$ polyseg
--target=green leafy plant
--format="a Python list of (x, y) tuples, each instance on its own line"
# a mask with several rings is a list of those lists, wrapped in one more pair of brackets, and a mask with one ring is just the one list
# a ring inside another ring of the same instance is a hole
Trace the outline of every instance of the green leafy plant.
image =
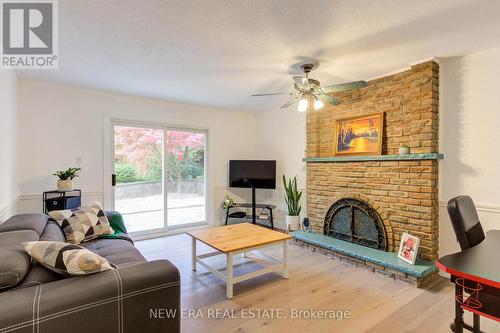
[(60, 170), (53, 174), (59, 178), (59, 180), (71, 180), (79, 176), (79, 172), (83, 169), (81, 168), (77, 168), (71, 167), (66, 170)]
[(297, 187), (297, 180), (295, 176), (293, 179), (289, 178), (287, 179), (283, 174), (283, 183), (285, 191), (284, 197), (286, 203), (289, 216), (296, 216), (300, 215), (301, 209), (300, 200), (302, 195), (302, 191), (299, 191)]
[(116, 179), (118, 183), (127, 183), (134, 182), (138, 181), (137, 176), (136, 170), (135, 169), (132, 165), (126, 164), (115, 164), (115, 169)]
[(151, 156), (147, 158), (148, 166), (147, 174), (145, 178), (149, 181), (161, 181), (163, 176), (163, 172), (162, 159), (155, 156)]

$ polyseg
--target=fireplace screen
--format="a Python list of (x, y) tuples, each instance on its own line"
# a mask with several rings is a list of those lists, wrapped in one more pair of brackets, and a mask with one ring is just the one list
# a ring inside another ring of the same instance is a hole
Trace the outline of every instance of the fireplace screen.
[(338, 201), (333, 204), (329, 210), (325, 218), (324, 229), (324, 234), (331, 237), (369, 247), (386, 251), (387, 247), (386, 233), (381, 218), (373, 208), (366, 203), (357, 199), (347, 198)]

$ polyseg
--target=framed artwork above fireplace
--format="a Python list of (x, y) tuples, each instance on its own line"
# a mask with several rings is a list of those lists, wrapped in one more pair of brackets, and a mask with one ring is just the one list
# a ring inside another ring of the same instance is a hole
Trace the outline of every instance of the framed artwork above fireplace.
[(334, 147), (334, 156), (371, 155), (381, 155), (382, 151), (383, 125), (383, 113), (376, 113), (378, 114), (365, 115), (353, 118), (339, 119), (335, 120), (334, 138), (335, 142)]

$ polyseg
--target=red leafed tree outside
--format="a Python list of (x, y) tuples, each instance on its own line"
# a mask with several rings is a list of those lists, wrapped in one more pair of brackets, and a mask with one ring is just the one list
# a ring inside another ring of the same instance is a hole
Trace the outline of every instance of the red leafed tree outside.
[[(159, 129), (140, 128), (121, 126), (115, 126), (115, 168), (118, 182), (128, 182), (144, 180), (161, 180), (162, 168), (163, 130)], [(191, 179), (202, 176), (204, 171), (204, 134), (193, 132), (168, 130), (166, 135), (167, 151), (167, 173), (169, 180), (174, 182), (185, 179)]]

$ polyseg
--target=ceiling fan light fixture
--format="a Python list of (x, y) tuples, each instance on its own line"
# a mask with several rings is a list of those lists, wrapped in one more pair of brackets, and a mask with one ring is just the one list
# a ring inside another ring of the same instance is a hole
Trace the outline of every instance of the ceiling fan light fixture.
[(337, 105), (341, 103), (341, 100), (330, 95), (329, 94), (366, 87), (369, 84), (365, 81), (356, 81), (326, 86), (322, 86), (318, 80), (308, 77), (315, 64), (305, 63), (307, 64), (302, 64), (301, 69), (305, 76), (293, 76), (292, 78), (294, 82), (293, 85), (294, 91), (289, 93), (262, 93), (251, 95), (254, 96), (287, 95), (294, 96), (291, 100), (280, 107), (282, 108), (286, 108), (296, 104), (298, 101), (298, 112), (305, 112), (310, 108), (314, 110), (318, 110), (323, 108), (327, 105)]
[(324, 107), (324, 103), (319, 99), (315, 98), (314, 106), (314, 110), (318, 110)]
[(299, 112), (303, 112), (307, 111), (308, 106), (308, 102), (306, 98), (303, 98), (299, 101), (298, 106), (298, 110)]

